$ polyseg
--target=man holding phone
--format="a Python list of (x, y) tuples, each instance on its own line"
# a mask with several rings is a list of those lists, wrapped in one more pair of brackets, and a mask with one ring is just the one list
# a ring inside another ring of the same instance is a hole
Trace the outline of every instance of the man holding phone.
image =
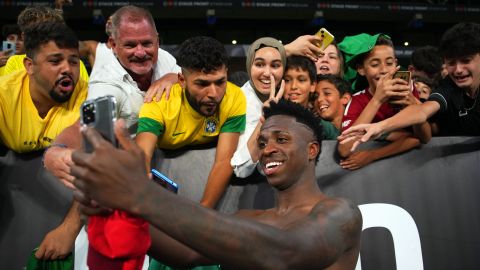
[(85, 207), (85, 214), (98, 212), (98, 207), (90, 207), (91, 198), (102, 207), (125, 210), (147, 220), (154, 228), (152, 232), (152, 246), (148, 254), (171, 265), (182, 269), (199, 265), (221, 264), (228, 269), (354, 269), (358, 259), (362, 226), (362, 218), (359, 209), (346, 199), (326, 196), (320, 189), (315, 178), (315, 167), (320, 151), (322, 131), (318, 121), (311, 112), (299, 105), (281, 99), (278, 104), (273, 102), (265, 111), (265, 120), (256, 143), (260, 151), (260, 163), (269, 183), (275, 190), (275, 207), (265, 210), (241, 210), (233, 216), (218, 213), (175, 195), (148, 180), (145, 170), (142, 151), (127, 135), (120, 121), (116, 127), (116, 136), (123, 148), (115, 148), (92, 129), (84, 129), (84, 136), (98, 149), (93, 154), (74, 152), (72, 172), (76, 177), (74, 184), (79, 190), (77, 197)]
[(23, 39), (20, 28), (15, 24), (7, 24), (2, 27), (2, 35), (5, 39), (2, 43), (2, 48), (0, 52), (0, 76), (4, 74), (5, 65), (10, 57), (11, 56), (17, 54), (24, 54), (24, 44)]
[(218, 139), (214, 163), (207, 181), (201, 204), (207, 207), (214, 208), (226, 189), (233, 171), (230, 161), (236, 149), (240, 132), (244, 132), (246, 119), (245, 113), (246, 107), (246, 100), (241, 89), (227, 81), (227, 67), (228, 57), (224, 46), (215, 39), (207, 37), (193, 37), (183, 42), (179, 47), (177, 54), (178, 63), (182, 68), (182, 72), (179, 76), (179, 83), (173, 86), (170, 95), (170, 99), (144, 104), (140, 111), (136, 143), (145, 151), (147, 171), (149, 171), (153, 153), (156, 146), (163, 149), (177, 149), (187, 146), (211, 143)]
[(439, 86), (424, 103), (409, 106), (394, 116), (374, 124), (367, 124), (355, 126), (345, 131), (339, 139), (345, 144), (353, 145), (354, 148), (361, 143), (377, 137), (385, 132), (424, 122), (428, 119), (431, 119), (430, 125), (434, 134), (445, 136), (480, 136), (480, 103), (479, 99), (480, 77), (480, 23), (459, 23), (447, 30), (442, 37), (439, 48), (439, 52), (444, 58), (448, 72), (448, 77), (441, 82)]

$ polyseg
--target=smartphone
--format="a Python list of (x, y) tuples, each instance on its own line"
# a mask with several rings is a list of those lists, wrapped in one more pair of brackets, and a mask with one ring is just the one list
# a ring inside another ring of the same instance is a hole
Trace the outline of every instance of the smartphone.
[(334, 36), (324, 28), (321, 28), (315, 35), (322, 38), (322, 39), (321, 43), (318, 43), (317, 45), (322, 51), (326, 49), (333, 41), (334, 40)]
[(410, 84), (411, 74), (411, 72), (409, 71), (397, 71), (393, 76), (393, 78), (399, 78), (406, 81), (409, 85)]
[(155, 182), (159, 184), (163, 187), (175, 193), (179, 192), (178, 191), (178, 184), (176, 183), (172, 180), (155, 169), (151, 169), (152, 177), (152, 178)]
[[(94, 128), (107, 140), (117, 147), (117, 141), (114, 132), (114, 124), (116, 120), (116, 99), (112, 96), (105, 96), (92, 100), (88, 100), (83, 103), (81, 107), (80, 116), (80, 120), (82, 125), (86, 125)], [(84, 139), (83, 144), (84, 150), (89, 153), (93, 152), (93, 147), (88, 141)]]
[(9, 41), (5, 40), (7, 41), (3, 41), (2, 46), (2, 51), (10, 50), (9, 56), (10, 54), (10, 56), (15, 54), (16, 52), (16, 46), (15, 42)]

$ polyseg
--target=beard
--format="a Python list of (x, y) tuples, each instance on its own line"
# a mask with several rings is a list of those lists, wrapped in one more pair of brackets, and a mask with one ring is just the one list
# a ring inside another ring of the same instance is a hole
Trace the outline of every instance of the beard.
[(214, 109), (210, 107), (207, 106), (207, 108), (203, 110), (201, 109), (202, 105), (202, 103), (195, 100), (190, 94), (187, 88), (185, 88), (185, 92), (187, 100), (190, 105), (193, 109), (199, 113), (204, 116), (211, 116), (215, 114), (218, 109), (218, 107), (219, 103), (217, 102), (216, 101), (217, 105)]
[[(52, 99), (54, 101), (59, 104), (67, 102), (71, 97), (73, 93), (74, 89), (76, 84), (72, 77), (68, 75), (65, 75), (56, 81), (54, 87), (49, 91), (49, 95)], [(65, 77), (68, 77), (71, 81), (73, 89), (73, 90), (68, 92), (69, 93), (59, 93), (55, 91), (55, 90)]]
[(58, 93), (54, 91), (54, 88), (49, 91), (49, 95), (52, 99), (53, 100), (57, 103), (64, 103), (68, 101), (71, 97), (73, 93), (73, 91), (72, 91), (68, 93), (63, 95)]

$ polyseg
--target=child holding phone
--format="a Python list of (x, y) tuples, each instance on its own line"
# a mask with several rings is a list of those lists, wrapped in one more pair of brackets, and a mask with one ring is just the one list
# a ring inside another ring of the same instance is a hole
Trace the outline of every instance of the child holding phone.
[[(357, 78), (362, 77), (367, 83), (367, 87), (363, 90), (354, 94), (346, 109), (342, 123), (342, 130), (346, 129), (353, 125), (376, 122), (390, 117), (397, 113), (399, 109), (412, 104), (420, 103), (416, 89), (412, 91), (410, 83), (400, 78), (394, 78), (394, 74), (398, 71), (397, 62), (392, 41), (387, 35), (381, 34), (374, 35), (360, 34), (355, 36), (347, 37), (339, 44), (340, 49), (348, 56), (347, 63), (350, 67), (355, 68), (358, 74)], [(417, 146), (431, 134), (428, 124), (423, 123), (413, 127), (413, 133), (402, 129), (385, 135), (381, 138), (393, 143), (379, 149), (351, 152), (351, 143), (339, 144), (338, 151), (343, 160), (339, 163), (343, 168), (352, 170), (362, 167), (375, 160), (403, 152), (411, 149)]]

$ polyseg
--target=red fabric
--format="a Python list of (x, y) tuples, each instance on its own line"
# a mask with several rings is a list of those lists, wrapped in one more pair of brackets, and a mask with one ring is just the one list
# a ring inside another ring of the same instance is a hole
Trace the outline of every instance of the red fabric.
[[(137, 270), (142, 268), (143, 262), (147, 251), (151, 244), (148, 223), (142, 219), (130, 215), (125, 212), (116, 210), (111, 215), (105, 216), (94, 216), (90, 217), (88, 225), (88, 237), (90, 246), (87, 263), (90, 269), (106, 269)], [(122, 266), (120, 269), (118, 262), (120, 258)], [(108, 264), (112, 267), (105, 268)], [(104, 261), (112, 261), (110, 264)]]
[[(373, 97), (368, 89), (355, 93), (352, 97), (351, 102), (347, 105), (342, 121), (342, 132), (348, 128), (353, 125), (364, 109)], [(393, 107), (388, 103), (383, 103), (373, 118), (372, 123), (376, 123), (391, 117), (399, 111)], [(414, 87), (413, 94), (418, 100), (419, 96), (418, 92)]]

